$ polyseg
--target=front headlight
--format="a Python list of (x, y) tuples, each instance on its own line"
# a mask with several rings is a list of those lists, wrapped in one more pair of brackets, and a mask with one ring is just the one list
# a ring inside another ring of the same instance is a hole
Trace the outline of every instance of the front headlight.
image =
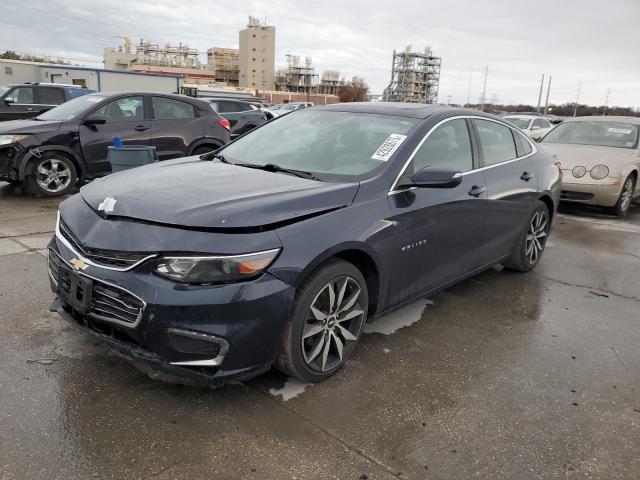
[(8, 145), (19, 142), (19, 141), (24, 139), (28, 136), (26, 135), (0, 135), (0, 145)]
[(280, 249), (266, 251), (249, 254), (226, 256), (168, 256), (158, 259), (154, 267), (154, 272), (161, 276), (177, 282), (195, 284), (230, 283), (252, 278), (263, 272), (275, 259), (280, 251)]
[(577, 166), (572, 169), (572, 173), (574, 177), (579, 178), (583, 177), (585, 175), (587, 171), (585, 167), (583, 166)]
[(609, 168), (607, 166), (603, 165), (597, 165), (592, 168), (590, 172), (590, 176), (594, 179), (599, 180), (601, 180), (608, 176), (609, 172)]

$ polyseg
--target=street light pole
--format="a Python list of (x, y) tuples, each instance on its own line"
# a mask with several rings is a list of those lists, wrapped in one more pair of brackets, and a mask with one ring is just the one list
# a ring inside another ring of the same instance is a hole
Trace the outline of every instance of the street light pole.
[(549, 77), (547, 92), (546, 95), (546, 97), (544, 109), (544, 115), (547, 115), (549, 99), (552, 76)]
[(538, 101), (536, 109), (537, 112), (540, 113), (541, 101), (544, 83), (544, 79), (545, 75), (543, 73), (542, 75), (541, 81), (540, 85)]
[(485, 68), (484, 85), (483, 83), (482, 99), (480, 111), (484, 111), (484, 108), (486, 96), (486, 89), (488, 73), (488, 64)]
[(607, 116), (606, 115), (608, 104), (609, 97), (610, 93), (610, 89), (607, 89), (607, 91), (605, 103), (604, 107), (603, 116)]
[(578, 116), (577, 115), (578, 105), (581, 89), (582, 82), (579, 82), (576, 100), (573, 116), (574, 117)]

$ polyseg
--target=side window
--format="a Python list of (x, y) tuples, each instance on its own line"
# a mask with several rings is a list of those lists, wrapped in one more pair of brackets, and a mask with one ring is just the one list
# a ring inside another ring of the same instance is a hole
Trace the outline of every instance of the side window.
[(534, 119), (533, 125), (534, 127), (545, 128), (545, 125), (543, 120), (541, 119), (536, 119), (535, 121)]
[(481, 150), (484, 158), (484, 164), (488, 166), (516, 158), (517, 156), (515, 144), (511, 129), (508, 127), (492, 121), (484, 120), (474, 120), (477, 127)]
[(445, 123), (434, 131), (423, 144), (416, 153), (413, 159), (413, 173), (427, 166), (445, 166), (453, 168), (463, 172), (473, 169), (472, 151), (468, 128), (465, 119), (456, 119)]
[(195, 118), (195, 113), (193, 105), (177, 100), (165, 97), (152, 97), (153, 108), (156, 120), (175, 119), (180, 119)]
[(34, 99), (33, 88), (29, 87), (16, 87), (10, 94), (5, 97), (5, 101), (6, 100), (12, 101), (17, 104), (34, 104)]
[(518, 132), (514, 132), (513, 134), (516, 140), (516, 144), (518, 157), (530, 154), (533, 150), (530, 143), (522, 133)]
[(142, 95), (122, 98), (108, 102), (96, 111), (95, 111), (93, 115), (105, 118), (107, 123), (119, 123), (133, 121), (140, 121), (144, 120), (144, 104)]
[(241, 111), (237, 103), (228, 101), (222, 101), (220, 102), (219, 102), (221, 110), (224, 113), (230, 113), (237, 112)]
[(253, 110), (252, 109), (251, 105), (246, 103), (240, 102), (236, 102), (236, 104), (241, 112), (249, 111)]
[(63, 94), (61, 90), (56, 88), (41, 87), (38, 91), (39, 95), (39, 100), (41, 104), (48, 105), (58, 105), (64, 103), (64, 98)]

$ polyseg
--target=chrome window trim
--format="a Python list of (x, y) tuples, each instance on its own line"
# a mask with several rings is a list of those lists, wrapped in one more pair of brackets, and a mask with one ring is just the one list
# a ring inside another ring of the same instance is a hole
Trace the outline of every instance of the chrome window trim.
[[(465, 172), (461, 172), (462, 176), (500, 166), (524, 159), (536, 154), (538, 150), (535, 144), (524, 134), (516, 127), (492, 118), (476, 115), (459, 115), (446, 118), (434, 125), (424, 136), (420, 142), (412, 152), (394, 181), (387, 195), (390, 196), (416, 188), (396, 190), (399, 181), (412, 161), (417, 152), (434, 131), (443, 124), (449, 121), (460, 119), (474, 119), (485, 120), (497, 123), (510, 129), (525, 138), (533, 150), (528, 154), (498, 163), (469, 170)], [(468, 133), (472, 135), (473, 131)]]
[(88, 265), (98, 268), (109, 270), (122, 272), (131, 270), (150, 259), (156, 257), (158, 254), (152, 254), (125, 268), (113, 267), (98, 264), (87, 258), (79, 252), (71, 244), (62, 234), (60, 230), (60, 214), (58, 211), (55, 232), (56, 239), (60, 241), (63, 245), (74, 253), (77, 257)]
[[(48, 250), (56, 255), (62, 262), (79, 275), (86, 277), (95, 282), (101, 283), (108, 286), (124, 292), (138, 299), (142, 303), (142, 307), (135, 321), (131, 323), (117, 320), (112, 318), (94, 314), (87, 314), (87, 316), (93, 317), (102, 320), (131, 328), (137, 327), (142, 318), (147, 305), (145, 301), (140, 297), (132, 292), (124, 288), (104, 280), (92, 276), (83, 272), (78, 271), (61, 256), (56, 250), (49, 248)], [(49, 274), (51, 276), (50, 271)]]

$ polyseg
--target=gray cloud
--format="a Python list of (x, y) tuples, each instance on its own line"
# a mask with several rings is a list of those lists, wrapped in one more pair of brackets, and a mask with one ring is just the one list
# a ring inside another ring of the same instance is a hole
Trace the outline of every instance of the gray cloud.
[(284, 66), (286, 53), (311, 56), (319, 72), (327, 68), (337, 68), (347, 76), (358, 75), (367, 79), (373, 93), (381, 93), (389, 80), (392, 49), (402, 49), (409, 42), (418, 50), (429, 44), (443, 59), (440, 100), (466, 101), (469, 82), (471, 77), (471, 101), (477, 101), (481, 91), (484, 65), (489, 65), (487, 97), (497, 96), (500, 102), (536, 103), (541, 73), (553, 75), (551, 103), (574, 101), (579, 81), (583, 82), (581, 102), (603, 104), (607, 89), (611, 89), (610, 104), (640, 106), (640, 77), (639, 48), (640, 2), (636, 0), (534, 0), (449, 1), (443, 0), (382, 2), (357, 0), (353, 1), (295, 2), (289, 0), (218, 2), (201, 0), (179, 3), (172, 0), (140, 1), (98, 0), (32, 0), (28, 2), (4, 0), (0, 20), (0, 44), (2, 49), (67, 57), (78, 63), (100, 64), (104, 47), (117, 44), (116, 35), (126, 35), (135, 40), (145, 38), (160, 44), (186, 42), (203, 52), (211, 46), (237, 46), (239, 29), (245, 25), (248, 13), (265, 19), (277, 27), (277, 65)]

